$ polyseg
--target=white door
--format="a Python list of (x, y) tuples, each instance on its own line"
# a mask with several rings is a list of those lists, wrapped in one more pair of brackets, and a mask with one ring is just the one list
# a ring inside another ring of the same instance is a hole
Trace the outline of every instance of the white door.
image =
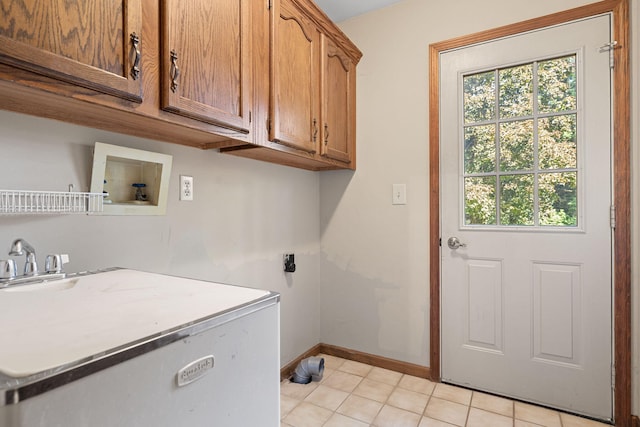
[(611, 90), (609, 53), (606, 46), (611, 36), (611, 15), (604, 15), (444, 53), (440, 56), (441, 132), (441, 244), (442, 377), (444, 381), (603, 419), (612, 419), (612, 308), (611, 132), (610, 127)]

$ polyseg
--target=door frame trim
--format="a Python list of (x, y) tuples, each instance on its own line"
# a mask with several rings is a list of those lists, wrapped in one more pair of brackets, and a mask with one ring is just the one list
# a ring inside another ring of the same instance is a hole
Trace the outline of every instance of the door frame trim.
[(616, 211), (616, 226), (614, 231), (613, 312), (614, 341), (613, 348), (615, 369), (614, 390), (614, 419), (618, 427), (628, 427), (632, 426), (631, 405), (631, 235), (630, 115), (629, 16), (629, 0), (605, 0), (599, 2), (553, 14), (473, 34), (436, 43), (429, 45), (429, 126), (430, 242), (430, 368), (432, 381), (440, 381), (441, 329), (440, 280), (440, 150), (439, 59), (442, 52), (521, 33), (606, 13), (612, 13), (614, 38), (618, 42), (614, 51), (615, 65), (613, 72), (613, 90), (615, 95), (613, 102), (613, 194)]

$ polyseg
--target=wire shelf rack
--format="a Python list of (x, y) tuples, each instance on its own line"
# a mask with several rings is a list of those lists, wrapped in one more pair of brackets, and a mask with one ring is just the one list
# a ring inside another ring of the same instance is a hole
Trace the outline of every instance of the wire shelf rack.
[(103, 208), (103, 199), (106, 194), (100, 193), (89, 193), (69, 191), (65, 192), (43, 191), (0, 190), (0, 214), (72, 214), (93, 213), (102, 212)]

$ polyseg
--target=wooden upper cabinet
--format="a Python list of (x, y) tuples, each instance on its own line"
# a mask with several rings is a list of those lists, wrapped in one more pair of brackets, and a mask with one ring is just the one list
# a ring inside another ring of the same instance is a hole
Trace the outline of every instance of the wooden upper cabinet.
[(201, 148), (215, 148), (228, 153), (311, 170), (355, 168), (355, 67), (363, 54), (312, 0), (0, 0), (0, 108)]
[(319, 107), (320, 32), (316, 25), (290, 0), (275, 1), (272, 7), (271, 44), (271, 69), (269, 122), (269, 140), (275, 142), (311, 153), (317, 152), (320, 124)]
[(248, 134), (250, 126), (250, 107), (252, 99), (251, 80), (251, 27), (250, 0), (162, 0), (162, 49), (161, 61), (162, 109)]
[(141, 0), (0, 0), (0, 62), (73, 84), (139, 103), (142, 99), (142, 86), (139, 71), (141, 27)]
[(320, 154), (325, 157), (346, 163), (350, 163), (354, 160), (355, 142), (355, 64), (337, 44), (330, 38), (323, 34), (322, 39), (322, 75), (321, 79), (322, 97), (322, 110), (321, 147)]

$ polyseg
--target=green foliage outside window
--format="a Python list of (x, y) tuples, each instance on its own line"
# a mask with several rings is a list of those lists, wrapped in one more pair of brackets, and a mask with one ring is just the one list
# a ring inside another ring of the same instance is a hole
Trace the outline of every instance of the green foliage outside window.
[(464, 108), (464, 169), (465, 225), (544, 226), (564, 226), (574, 227), (578, 225), (577, 180), (577, 97), (576, 56), (558, 58), (465, 76), (463, 80)]

